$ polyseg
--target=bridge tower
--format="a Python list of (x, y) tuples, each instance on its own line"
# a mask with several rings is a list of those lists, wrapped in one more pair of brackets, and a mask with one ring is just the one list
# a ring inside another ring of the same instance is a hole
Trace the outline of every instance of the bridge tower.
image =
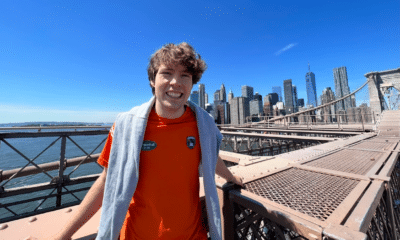
[(400, 92), (400, 68), (396, 68), (398, 69), (394, 69), (378, 72), (370, 72), (364, 75), (367, 78), (370, 98), (370, 105), (372, 109), (376, 115), (380, 115), (382, 111), (386, 109), (387, 105), (384, 98), (384, 94), (388, 89), (392, 87), (396, 89)]

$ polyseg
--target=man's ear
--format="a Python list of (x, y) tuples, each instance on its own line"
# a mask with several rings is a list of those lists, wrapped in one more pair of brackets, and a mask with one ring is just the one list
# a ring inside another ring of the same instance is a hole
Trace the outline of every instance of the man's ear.
[(155, 88), (155, 85), (154, 80), (150, 80), (150, 83), (151, 87)]

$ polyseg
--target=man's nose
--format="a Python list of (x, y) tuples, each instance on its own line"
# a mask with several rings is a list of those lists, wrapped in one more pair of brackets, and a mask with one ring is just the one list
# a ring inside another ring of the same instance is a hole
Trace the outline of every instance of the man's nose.
[(170, 82), (171, 84), (176, 85), (181, 85), (181, 83), (182, 79), (179, 75), (175, 74), (172, 76), (172, 80)]

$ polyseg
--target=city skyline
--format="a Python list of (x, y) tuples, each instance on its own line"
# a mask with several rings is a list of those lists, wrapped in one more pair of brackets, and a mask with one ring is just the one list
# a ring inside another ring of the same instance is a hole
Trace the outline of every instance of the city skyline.
[(189, 42), (207, 63), (207, 69), (198, 84), (204, 84), (209, 95), (208, 102), (213, 103), (213, 93), (224, 83), (226, 89), (231, 89), (236, 96), (241, 96), (241, 85), (249, 85), (264, 96), (271, 92), (272, 86), (283, 86), (282, 81), (289, 78), (297, 88), (298, 97), (306, 100), (305, 67), (308, 61), (317, 77), (316, 90), (318, 97), (326, 87), (334, 88), (332, 68), (346, 65), (350, 89), (354, 90), (366, 81), (365, 73), (399, 68), (400, 16), (398, 12), (398, 1), (391, 0), (383, 2), (365, 1), (361, 4), (354, 2), (346, 2), (346, 6), (332, 2), (307, 2), (289, 1), (280, 3), (260, 1), (212, 1), (190, 2), (178, 0), (172, 4), (165, 2), (123, 2), (116, 4), (101, 0), (95, 3), (56, 1), (40, 3), (32, 1), (21, 4), (7, 0), (2, 4), (3, 13), (0, 17), (1, 32), (0, 57), (0, 123), (43, 121), (94, 122), (113, 122), (117, 114), (148, 101), (152, 96), (147, 74), (148, 60), (155, 50), (167, 43)]

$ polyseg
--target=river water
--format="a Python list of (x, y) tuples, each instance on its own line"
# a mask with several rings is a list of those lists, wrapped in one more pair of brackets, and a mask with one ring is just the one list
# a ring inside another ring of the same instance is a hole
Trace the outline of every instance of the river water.
[[(16, 138), (4, 139), (10, 144), (28, 158), (33, 159), (54, 141), (59, 137), (39, 137), (37, 138)], [(28, 161), (4, 143), (0, 141), (0, 170), (5, 171), (24, 167)], [(108, 137), (107, 134), (88, 136), (70, 136), (83, 150), (90, 154), (94, 150), (93, 154), (101, 152), (105, 142), (100, 143)], [(34, 184), (51, 182), (51, 178), (43, 173), (12, 179), (4, 185), (5, 181), (1, 182), (0, 185), (7, 189), (21, 187)], [(61, 138), (56, 143), (39, 156), (33, 163), (40, 164), (59, 161), (61, 149)], [(69, 176), (73, 178), (102, 172), (102, 167), (96, 163), (83, 164)], [(53, 190), (46, 190), (39, 192), (14, 196), (15, 197), (0, 198), (0, 204), (6, 204), (12, 202), (48, 195)], [(12, 211), (19, 214), (32, 211), (40, 204), (42, 200), (38, 200), (33, 202), (9, 207)], [(67, 139), (65, 157), (68, 159), (86, 155), (73, 143)], [(49, 198), (38, 208), (41, 209), (55, 206), (56, 198)], [(0, 207), (0, 219), (14, 215), (7, 210)], [(62, 197), (62, 204), (78, 200), (69, 194)], [(67, 187), (68, 191), (83, 187), (91, 186), (93, 183), (84, 183), (77, 185)], [(78, 198), (82, 200), (87, 191), (74, 193)], [(64, 175), (68, 175), (76, 166), (66, 168)], [(58, 170), (47, 172), (52, 176), (58, 176)], [(17, 130), (20, 132), (37, 132), (37, 130)], [(70, 130), (42, 130), (45, 131), (72, 131)], [(86, 130), (94, 130), (92, 129), (81, 129), (77, 131)], [(99, 148), (95, 149), (99, 144)]]

